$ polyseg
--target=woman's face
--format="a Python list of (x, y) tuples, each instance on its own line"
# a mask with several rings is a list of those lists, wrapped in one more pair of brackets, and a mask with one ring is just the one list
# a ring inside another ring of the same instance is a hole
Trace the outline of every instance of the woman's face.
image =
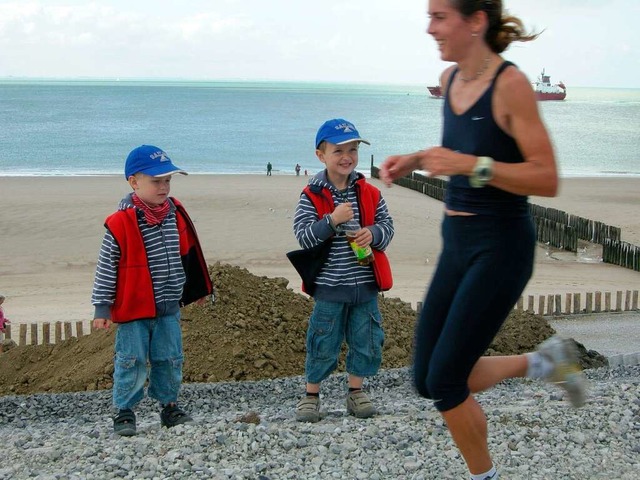
[(461, 15), (459, 11), (454, 8), (449, 0), (429, 0), (428, 5), (428, 9), (429, 23), (427, 33), (434, 38), (440, 51), (441, 59), (445, 61), (457, 62), (465, 56), (468, 48), (471, 44), (472, 36), (472, 31), (470, 22)]

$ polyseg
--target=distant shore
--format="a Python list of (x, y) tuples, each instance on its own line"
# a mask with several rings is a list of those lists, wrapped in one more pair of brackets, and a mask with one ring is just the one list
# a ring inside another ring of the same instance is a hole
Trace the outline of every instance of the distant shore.
[[(90, 299), (97, 254), (104, 231), (103, 219), (115, 210), (121, 197), (128, 193), (129, 187), (121, 175), (105, 176), (0, 177), (0, 187), (3, 209), (0, 237), (0, 290), (7, 298), (3, 306), (8, 317), (15, 323), (23, 323), (91, 320), (93, 312)], [(285, 256), (286, 251), (298, 248), (292, 229), (292, 216), (301, 190), (309, 177), (282, 174), (269, 177), (265, 175), (195, 175), (176, 177), (172, 183), (172, 194), (182, 201), (194, 219), (209, 264), (219, 261), (243, 267), (257, 275), (288, 278), (292, 289), (299, 292), (300, 280)], [(394, 219), (396, 235), (388, 250), (394, 274), (394, 287), (387, 295), (415, 304), (422, 299), (441, 249), (440, 230), (442, 203), (420, 194), (397, 186), (388, 189), (373, 178), (372, 183), (380, 187)], [(559, 196), (555, 198), (531, 197), (531, 202), (621, 227), (623, 240), (640, 245), (640, 218), (636, 212), (640, 203), (640, 177), (604, 177), (600, 178), (566, 178), (562, 180)], [(524, 295), (540, 295), (640, 289), (640, 273), (619, 267), (600, 263), (580, 263), (575, 256), (548, 251), (542, 245), (538, 250), (534, 275)]]

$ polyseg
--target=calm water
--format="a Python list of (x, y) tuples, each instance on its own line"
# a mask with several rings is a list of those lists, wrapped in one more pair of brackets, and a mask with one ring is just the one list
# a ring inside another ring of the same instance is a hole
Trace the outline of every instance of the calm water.
[[(292, 174), (296, 162), (313, 174), (322, 167), (314, 155), (315, 131), (324, 120), (334, 117), (344, 117), (354, 122), (363, 136), (372, 142), (371, 146), (362, 145), (360, 170), (367, 171), (371, 156), (377, 166), (390, 154), (403, 153), (439, 143), (442, 101), (430, 98), (424, 86), (350, 85), (304, 83), (236, 82), (5, 81), (0, 81), (0, 175), (73, 175), (121, 173), (124, 159), (131, 148), (143, 143), (151, 143), (164, 148), (178, 165), (192, 173), (262, 173), (270, 160), (276, 172)], [(540, 108), (555, 145), (562, 176), (640, 175), (640, 90), (570, 88), (565, 102), (540, 102)]]

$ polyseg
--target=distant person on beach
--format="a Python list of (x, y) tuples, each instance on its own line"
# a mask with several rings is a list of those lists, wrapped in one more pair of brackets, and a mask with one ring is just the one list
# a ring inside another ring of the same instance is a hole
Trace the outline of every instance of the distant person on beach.
[[(391, 288), (392, 280), (391, 271), (384, 250), (393, 238), (394, 232), (393, 222), (380, 191), (366, 181), (363, 174), (356, 172), (359, 145), (369, 141), (363, 139), (353, 124), (343, 119), (333, 119), (324, 123), (317, 132), (315, 144), (317, 157), (327, 168), (310, 178), (302, 193), (295, 211), (293, 227), (296, 238), (305, 250), (330, 241), (330, 250), (309, 294), (313, 296), (315, 303), (308, 325), (305, 363), (306, 391), (297, 404), (296, 417), (297, 421), (316, 422), (320, 419), (320, 384), (336, 369), (342, 344), (345, 339), (349, 350), (346, 359), (348, 377), (347, 412), (359, 418), (367, 418), (375, 414), (376, 409), (363, 389), (363, 378), (375, 375), (380, 368), (384, 335), (381, 316), (378, 306), (378, 292)], [(359, 247), (371, 247), (374, 257), (374, 262), (364, 266), (359, 263), (345, 234), (346, 222), (353, 222), (356, 232), (354, 239)]]
[(3, 351), (4, 333), (8, 324), (11, 323), (7, 317), (5, 317), (4, 312), (2, 305), (5, 300), (5, 296), (0, 293), (0, 353), (4, 352)]
[(267, 176), (272, 176), (272, 166), (271, 162), (268, 162), (267, 165)]
[(299, 164), (296, 164), (295, 169), (296, 176), (299, 176), (300, 175), (301, 167)]
[[(99, 254), (91, 303), (95, 306), (93, 325), (96, 329), (109, 328), (112, 322), (117, 324), (115, 347), (113, 382), (113, 405), (118, 410), (113, 420), (115, 434), (132, 437), (136, 432), (136, 418), (132, 408), (143, 398), (145, 382), (149, 380), (148, 395), (159, 401), (162, 409), (160, 413), (161, 424), (166, 427), (192, 422), (192, 418), (178, 406), (177, 401), (182, 379), (183, 352), (179, 308), (195, 301), (203, 303), (213, 290), (207, 267), (193, 224), (182, 204), (176, 198), (169, 197), (172, 174), (187, 173), (175, 166), (163, 149), (149, 145), (143, 145), (131, 151), (125, 162), (125, 177), (133, 190), (120, 201), (117, 211), (105, 220), (106, 231)], [(151, 368), (147, 376), (147, 362)]]
[(553, 337), (544, 342), (536, 352), (523, 355), (496, 357), (482, 356), (519, 298), (532, 273), (536, 240), (535, 229), (529, 210), (528, 195), (555, 196), (558, 188), (558, 176), (552, 143), (540, 117), (531, 84), (518, 67), (499, 56), (514, 41), (530, 41), (538, 35), (527, 35), (519, 18), (503, 15), (502, 2), (498, 0), (429, 0), (428, 5), (429, 23), (428, 32), (437, 42), (442, 61), (456, 62), (442, 73), (440, 81), (445, 96), (442, 145), (409, 154), (389, 156), (381, 165), (380, 177), (387, 184), (418, 169), (426, 171), (431, 176), (448, 176), (442, 227), (443, 251), (426, 295), (416, 329), (414, 360), (414, 380), (419, 394), (434, 401), (463, 457), (473, 479), (498, 479), (488, 448), (486, 417), (472, 394), (488, 389), (506, 378), (525, 377), (548, 380), (565, 389), (571, 403), (577, 407), (584, 403), (585, 383), (578, 361), (575, 346), (571, 341)]

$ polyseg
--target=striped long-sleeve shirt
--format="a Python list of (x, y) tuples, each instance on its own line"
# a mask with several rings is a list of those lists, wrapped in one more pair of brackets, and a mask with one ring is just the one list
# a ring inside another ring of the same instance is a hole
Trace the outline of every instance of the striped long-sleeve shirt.
[[(319, 219), (315, 207), (304, 192), (300, 198), (295, 211), (293, 226), (295, 236), (302, 248), (310, 248), (321, 243), (334, 235), (328, 259), (315, 281), (316, 287), (314, 298), (329, 301), (355, 303), (366, 301), (377, 295), (378, 290), (371, 266), (362, 266), (358, 264), (351, 248), (343, 233), (335, 234), (326, 218)], [(361, 222), (355, 183), (363, 175), (356, 172), (352, 172), (346, 190), (340, 191), (328, 181), (325, 170), (311, 178), (308, 184), (329, 188), (335, 206), (348, 201), (352, 204), (356, 221)], [(393, 220), (381, 194), (375, 212), (374, 225), (368, 226), (374, 236), (370, 246), (379, 250), (385, 250), (394, 236)]]
[[(137, 211), (138, 223), (146, 250), (153, 287), (156, 305), (162, 305), (165, 311), (178, 310), (185, 282), (185, 272), (181, 261), (179, 235), (176, 220), (175, 207), (172, 203), (171, 209), (161, 224), (152, 226), (147, 223), (141, 210)], [(107, 230), (104, 236), (99, 253), (91, 301), (95, 308), (94, 318), (110, 318), (110, 306), (114, 303), (120, 256), (120, 247), (111, 232)], [(135, 208), (129, 195), (120, 202), (119, 209)]]

